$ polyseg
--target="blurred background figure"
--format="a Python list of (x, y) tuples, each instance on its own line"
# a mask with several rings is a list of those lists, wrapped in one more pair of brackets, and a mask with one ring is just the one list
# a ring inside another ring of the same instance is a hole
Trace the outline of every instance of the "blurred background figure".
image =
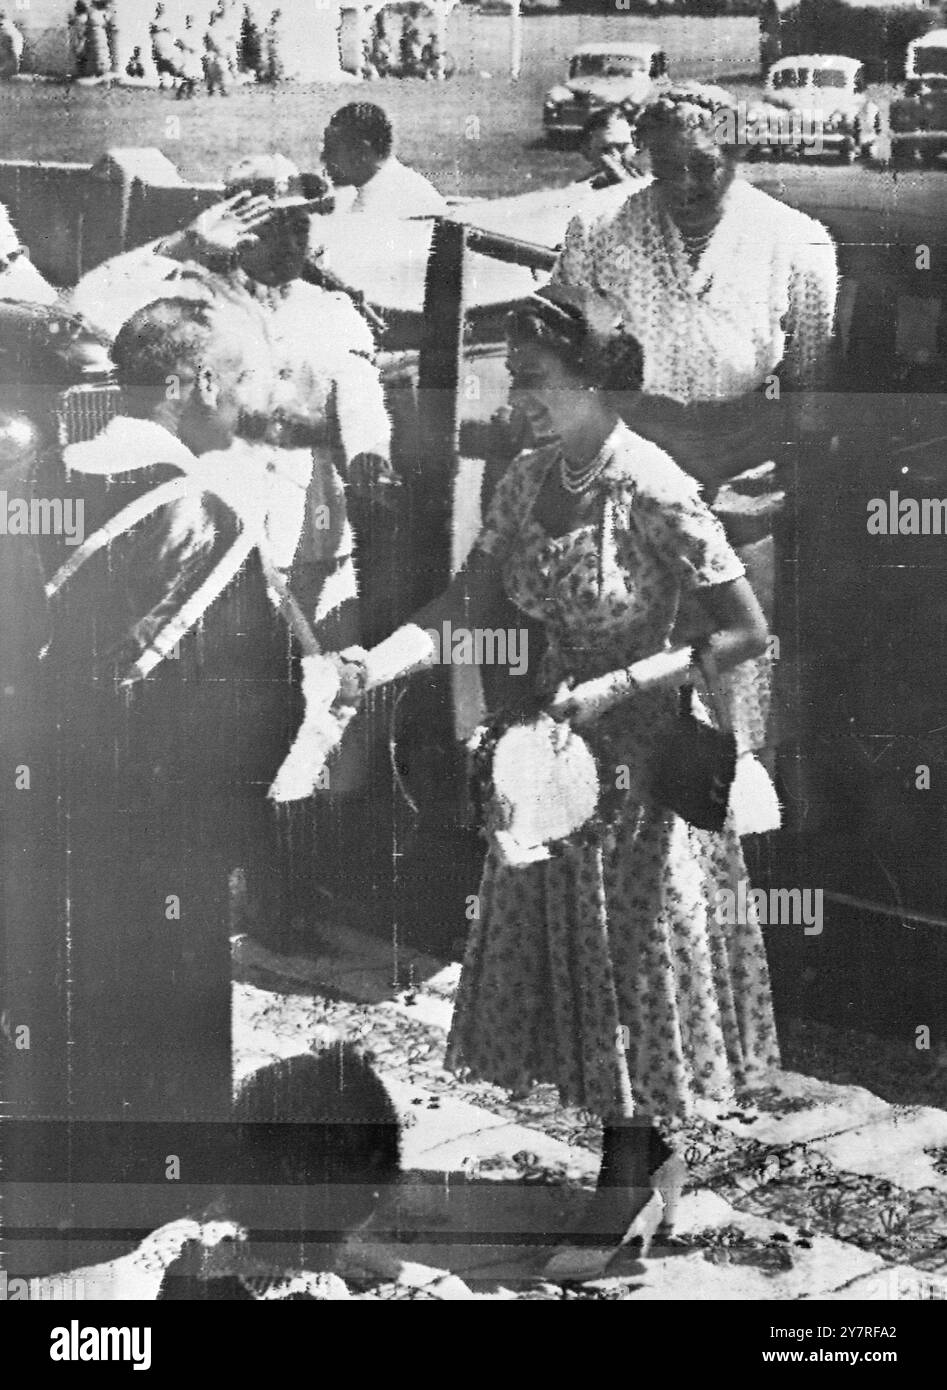
[(111, 27), (108, 0), (94, 0), (88, 16), (85, 50), (85, 76), (102, 77), (111, 72), (113, 66), (109, 31)]
[(264, 73), (263, 80), (270, 84), (278, 84), (284, 80), (285, 66), (283, 55), (282, 10), (276, 8), (272, 13), (263, 37)]
[(196, 92), (198, 83), (203, 80), (204, 74), (201, 51), (197, 32), (192, 15), (186, 15), (184, 30), (175, 41), (175, 47), (179, 50), (177, 98), (191, 98)]
[(149, 29), (151, 38), (152, 54), (160, 87), (174, 86), (176, 80), (178, 67), (177, 54), (173, 35), (165, 13), (165, 7), (160, 1), (156, 6), (154, 18)]
[(263, 32), (250, 5), (245, 3), (240, 21), (239, 32), (240, 62), (243, 70), (253, 75), (257, 81), (263, 81), (265, 73), (265, 50)]
[(68, 20), (69, 42), (71, 57), (71, 73), (74, 78), (86, 76), (86, 58), (89, 16), (88, 7), (84, 0), (77, 0), (74, 9)]
[(213, 47), (219, 54), (224, 65), (229, 85), (238, 79), (239, 71), (240, 21), (235, 6), (220, 0), (210, 17), (208, 30), (213, 36)]
[(419, 8), (412, 4), (403, 21), (400, 43), (400, 56), (401, 76), (406, 77), (418, 75), (422, 68), (424, 40), (418, 21)]
[(132, 54), (125, 68), (125, 76), (138, 80), (144, 79), (145, 75), (145, 71), (141, 56), (141, 48), (137, 46), (133, 49)]
[[(593, 114), (584, 127), (581, 140), (581, 153), (593, 171), (581, 183), (596, 190), (636, 183), (644, 177), (635, 162), (638, 151), (631, 125), (623, 111), (617, 107), (605, 107)], [(629, 186), (626, 190), (629, 194), (633, 190)]]
[(203, 40), (204, 48), (202, 59), (204, 78), (209, 96), (219, 92), (224, 97), (229, 94), (231, 75), (226, 50), (226, 37), (220, 24), (215, 24), (213, 15)]
[(370, 42), (370, 64), (376, 76), (382, 78), (389, 76), (392, 70), (392, 47), (384, 24), (383, 13), (381, 11), (374, 17)]
[(0, 11), (0, 80), (7, 80), (17, 75), (20, 68), (24, 41), (21, 32), (9, 17), (5, 11)]

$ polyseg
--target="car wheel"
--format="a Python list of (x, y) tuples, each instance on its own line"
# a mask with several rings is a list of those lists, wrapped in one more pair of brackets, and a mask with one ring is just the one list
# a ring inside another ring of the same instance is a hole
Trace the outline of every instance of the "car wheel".
[(852, 164), (856, 161), (858, 154), (858, 146), (854, 138), (850, 137), (846, 137), (841, 143), (840, 148), (840, 156), (843, 163), (848, 164)]

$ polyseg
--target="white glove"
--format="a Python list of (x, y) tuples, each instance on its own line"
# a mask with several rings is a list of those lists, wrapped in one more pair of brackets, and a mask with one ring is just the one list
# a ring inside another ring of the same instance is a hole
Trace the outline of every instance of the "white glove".
[(340, 654), (346, 660), (355, 662), (364, 661), (366, 676), (366, 689), (370, 690), (384, 685), (415, 671), (434, 664), (437, 655), (434, 640), (429, 632), (412, 623), (402, 626), (368, 652), (358, 647), (350, 648)]

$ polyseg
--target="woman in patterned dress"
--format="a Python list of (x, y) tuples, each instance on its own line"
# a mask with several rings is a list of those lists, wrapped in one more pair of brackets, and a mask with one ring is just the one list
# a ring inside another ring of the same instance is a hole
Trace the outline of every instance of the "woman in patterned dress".
[[(838, 276), (835, 247), (823, 225), (738, 177), (739, 113), (724, 104), (725, 92), (695, 85), (664, 93), (642, 113), (635, 134), (650, 156), (652, 183), (632, 193), (615, 213), (572, 219), (552, 280), (557, 292), (609, 327), (618, 321), (641, 342), (645, 358), (642, 392), (633, 391), (634, 429), (666, 449), (684, 469), (707, 485), (709, 502), (724, 480), (786, 456), (786, 442), (818, 424), (805, 393), (818, 385), (832, 333)], [(752, 525), (749, 508), (728, 490), (718, 499), (722, 512), (737, 511), (731, 532), (768, 619), (772, 622), (775, 557), (771, 525), (791, 469), (781, 476), (763, 472), (745, 485), (749, 493), (770, 489), (767, 504), (759, 503), (762, 525)], [(725, 691), (741, 750), (762, 750), (767, 743), (771, 661), (767, 655), (727, 673)]]
[[(509, 363), (515, 394), (525, 407), (546, 412), (559, 442), (519, 455), (496, 489), (487, 520), (466, 567), (441, 597), (369, 653), (350, 648), (342, 661), (362, 664), (345, 686), (348, 698), (433, 662), (431, 630), (448, 620), (456, 630), (487, 622), (501, 594), (544, 624), (549, 647), (528, 678), (552, 714), (573, 719), (597, 748), (604, 778), (621, 766), (630, 787), (621, 815), (590, 844), (571, 841), (551, 860), (515, 868), (491, 843), (463, 968), (446, 1058), (448, 1067), (523, 1094), (536, 1082), (557, 1083), (563, 1103), (587, 1107), (605, 1120), (602, 1167), (587, 1226), (609, 1240), (603, 1266), (623, 1237), (651, 1234), (683, 1173), (654, 1126), (656, 1118), (688, 1115), (697, 1097), (729, 1098), (753, 1076), (779, 1064), (764, 948), (756, 919), (724, 929), (714, 913), (720, 889), (735, 889), (746, 871), (732, 824), (719, 834), (696, 829), (657, 802), (650, 787), (654, 757), (677, 719), (680, 686), (692, 679), (692, 648), (671, 643), (682, 595), (695, 597), (708, 615), (713, 656), (723, 670), (760, 652), (766, 641), (765, 620), (721, 527), (700, 498), (698, 486), (661, 449), (631, 432), (614, 409), (607, 355), (594, 348), (582, 315), (539, 297), (510, 320)], [(627, 338), (620, 371), (640, 379), (641, 349)]]

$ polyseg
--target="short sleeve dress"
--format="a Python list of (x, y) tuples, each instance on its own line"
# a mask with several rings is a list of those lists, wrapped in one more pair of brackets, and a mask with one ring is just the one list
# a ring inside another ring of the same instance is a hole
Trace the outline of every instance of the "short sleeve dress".
[[(608, 1116), (629, 1092), (638, 1114), (686, 1117), (698, 1097), (728, 1099), (779, 1063), (764, 943), (752, 910), (735, 926), (720, 904), (737, 900), (739, 882), (746, 877), (739, 840), (731, 825), (718, 833), (698, 830), (655, 801), (649, 785), (656, 751), (677, 715), (676, 692), (658, 691), (640, 695), (596, 723), (594, 737), (603, 776), (614, 766), (625, 769), (628, 792), (620, 817), (591, 844), (575, 842), (547, 862), (513, 867), (489, 849), (460, 981), (446, 1066), (520, 1093), (540, 1082), (557, 1084), (563, 1101)], [(534, 502), (557, 455), (555, 446), (520, 455), (497, 487), (478, 546), (499, 561), (507, 594), (524, 613), (544, 623), (549, 645), (537, 677), (540, 689), (552, 692), (564, 677), (582, 681), (667, 648), (684, 593), (742, 577), (743, 568), (694, 483), (664, 452), (619, 423), (608, 442), (609, 465), (587, 494), (578, 524), (567, 536), (549, 536), (533, 513)]]

